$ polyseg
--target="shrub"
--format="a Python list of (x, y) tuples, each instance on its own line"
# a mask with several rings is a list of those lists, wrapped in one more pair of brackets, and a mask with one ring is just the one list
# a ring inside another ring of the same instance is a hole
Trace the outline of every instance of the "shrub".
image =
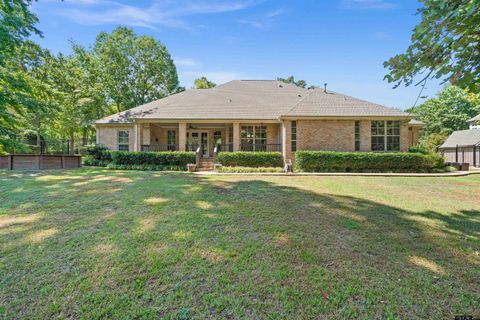
[(112, 159), (111, 154), (108, 149), (108, 148), (102, 145), (89, 145), (82, 148), (81, 153), (87, 156), (89, 156), (93, 159), (101, 161), (106, 161), (110, 162)]
[(445, 162), (443, 157), (437, 153), (432, 151), (427, 148), (423, 146), (411, 146), (408, 151), (412, 153), (417, 153), (425, 155), (429, 157), (430, 157), (434, 164), (433, 167), (439, 169), (443, 169), (445, 166)]
[(385, 153), (363, 152), (341, 152), (319, 151), (297, 151), (295, 157), (296, 161), (295, 165), (299, 171), (310, 172), (430, 172), (436, 165), (434, 158), (430, 155), (426, 155), (418, 153)]
[(186, 167), (184, 167), (176, 165), (171, 166), (163, 165), (151, 165), (147, 164), (135, 165), (129, 164), (131, 165), (123, 165), (119, 164), (111, 163), (109, 164), (108, 164), (107, 168), (111, 169), (120, 170), (131, 170), (152, 171), (182, 171), (186, 170)]
[(225, 173), (283, 173), (283, 168), (281, 167), (234, 167), (222, 166), (217, 169), (218, 172)]
[(83, 165), (88, 166), (92, 166), (105, 167), (112, 161), (104, 160), (99, 160), (95, 158), (95, 157), (91, 155), (88, 155), (83, 157)]
[(283, 167), (283, 158), (281, 152), (222, 152), (218, 154), (218, 162), (224, 166), (231, 167)]
[(130, 165), (161, 166), (167, 166), (171, 167), (176, 166), (181, 167), (183, 171), (186, 169), (186, 165), (190, 163), (195, 163), (195, 153), (191, 152), (179, 152), (175, 151), (161, 152), (138, 152), (116, 151), (111, 151), (112, 161), (113, 165)]

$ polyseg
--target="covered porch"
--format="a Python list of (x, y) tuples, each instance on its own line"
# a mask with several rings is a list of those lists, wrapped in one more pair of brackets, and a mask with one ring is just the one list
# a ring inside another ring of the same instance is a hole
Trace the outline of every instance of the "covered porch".
[(171, 151), (196, 151), (200, 146), (204, 157), (211, 156), (215, 152), (251, 151), (262, 152), (281, 152), (281, 123), (273, 121), (243, 122), (212, 121), (190, 121), (168, 122), (161, 121), (137, 122), (134, 125), (134, 151), (150, 152)]

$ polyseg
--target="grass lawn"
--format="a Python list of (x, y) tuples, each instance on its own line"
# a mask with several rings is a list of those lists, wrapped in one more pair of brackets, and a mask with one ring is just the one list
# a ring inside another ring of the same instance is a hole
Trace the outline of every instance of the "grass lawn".
[(450, 319), (459, 314), (480, 315), (480, 176), (432, 178), (340, 177), (286, 177), (196, 176), (185, 173), (165, 173), (84, 169), (30, 173), (0, 171), (0, 318), (79, 318), (166, 319), (213, 318), (326, 319), (336, 318), (403, 319)]

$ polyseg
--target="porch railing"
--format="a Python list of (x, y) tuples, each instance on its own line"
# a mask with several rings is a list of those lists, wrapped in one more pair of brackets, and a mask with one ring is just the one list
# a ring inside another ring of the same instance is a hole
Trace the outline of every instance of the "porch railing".
[(281, 144), (241, 144), (241, 151), (261, 152), (280, 152), (281, 150)]
[(177, 151), (178, 149), (177, 145), (175, 144), (153, 144), (149, 145), (141, 145), (141, 151), (144, 152), (153, 152), (172, 151)]

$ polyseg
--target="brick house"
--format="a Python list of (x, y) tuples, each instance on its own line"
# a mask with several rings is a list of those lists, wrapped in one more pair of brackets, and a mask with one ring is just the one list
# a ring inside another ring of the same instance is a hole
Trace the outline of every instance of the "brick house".
[(208, 157), (216, 150), (221, 152), (242, 151), (281, 151), (285, 159), (293, 159), (295, 150), (366, 151), (406, 151), (408, 147), (417, 144), (422, 123), (414, 120), (411, 114), (341, 94), (321, 89), (305, 89), (278, 81), (263, 80), (235, 80), (210, 89), (192, 89), (163, 98), (129, 110), (105, 117), (95, 122), (97, 133), (97, 143), (102, 144), (113, 150), (144, 151), (192, 151), (202, 146), (203, 156)]

